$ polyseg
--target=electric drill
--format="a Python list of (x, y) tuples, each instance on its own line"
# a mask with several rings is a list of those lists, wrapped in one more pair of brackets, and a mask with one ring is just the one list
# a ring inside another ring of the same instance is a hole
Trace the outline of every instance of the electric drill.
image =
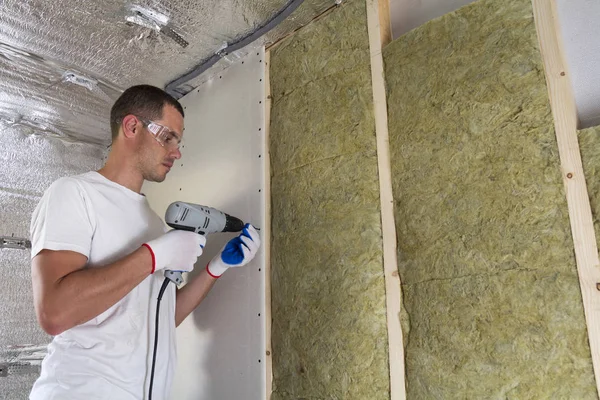
[[(165, 222), (171, 227), (175, 229), (191, 231), (203, 235), (220, 232), (241, 232), (244, 228), (244, 222), (237, 218), (210, 207), (184, 202), (177, 201), (169, 205), (165, 214)], [(181, 284), (183, 280), (181, 271), (165, 270), (164, 276), (177, 285)]]

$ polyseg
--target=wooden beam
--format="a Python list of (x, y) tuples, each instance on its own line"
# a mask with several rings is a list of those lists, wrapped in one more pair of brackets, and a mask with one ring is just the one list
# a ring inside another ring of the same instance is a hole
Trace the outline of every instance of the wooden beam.
[(264, 186), (265, 208), (265, 225), (262, 236), (265, 255), (265, 327), (266, 353), (265, 357), (266, 365), (266, 399), (271, 400), (273, 383), (271, 330), (272, 326), (271, 301), (271, 183), (270, 160), (270, 145), (269, 141), (270, 125), (271, 100), (270, 79), (270, 51), (265, 51), (265, 71), (264, 75), (265, 93), (264, 140)]
[(383, 44), (391, 39), (391, 31), (389, 21), (389, 0), (366, 0), (370, 53), (377, 147), (383, 245), (383, 256), (386, 297), (390, 378), (390, 386), (391, 400), (402, 400), (406, 398), (403, 336), (400, 323), (401, 298), (401, 285), (397, 267), (396, 238), (389, 144), (387, 109), (382, 51)]
[(600, 265), (591, 209), (580, 153), (577, 135), (577, 114), (568, 71), (565, 61), (557, 16), (555, 0), (532, 0), (535, 20), (545, 72), (551, 107), (553, 115), (568, 206), (578, 272), (583, 302), (597, 390), (600, 395), (600, 285)]
[(378, 9), (379, 23), (381, 46), (382, 49), (389, 44), (392, 40), (392, 31), (390, 9), (390, 0), (378, 0)]

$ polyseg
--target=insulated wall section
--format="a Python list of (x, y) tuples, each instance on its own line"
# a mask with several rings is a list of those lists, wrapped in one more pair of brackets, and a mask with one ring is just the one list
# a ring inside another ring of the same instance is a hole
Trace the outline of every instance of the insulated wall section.
[(561, 398), (596, 399), (595, 386), (555, 135), (530, 0), (483, 0), (429, 23), (392, 42), (385, 50), (391, 156), (398, 241), (398, 258), (406, 313), (403, 317), (408, 398)]
[(376, 146), (365, 2), (360, 0), (346, 1), (330, 14), (306, 27), (271, 51), (271, 84), (272, 102), (270, 136), (272, 183), (272, 345), (273, 349), (274, 399), (308, 398), (389, 399), (389, 382), (385, 302)]
[(580, 130), (578, 133), (578, 137), (584, 172), (588, 191), (597, 241), (600, 240), (600, 126), (596, 126), (591, 128)]

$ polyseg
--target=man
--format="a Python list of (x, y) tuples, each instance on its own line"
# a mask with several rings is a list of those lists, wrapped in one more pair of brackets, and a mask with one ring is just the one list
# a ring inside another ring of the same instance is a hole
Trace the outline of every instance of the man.
[[(178, 101), (156, 87), (141, 85), (127, 89), (113, 106), (111, 112), (112, 147), (107, 161), (102, 169), (77, 176), (58, 179), (45, 193), (32, 217), (32, 277), (35, 308), (39, 323), (46, 332), (55, 336), (43, 361), (41, 375), (34, 385), (30, 396), (31, 400), (76, 399), (146, 399), (149, 386), (155, 323), (156, 301), (165, 269), (191, 271), (204, 246), (204, 237), (190, 231), (167, 231), (161, 220), (151, 209), (140, 191), (144, 180), (162, 182), (173, 165), (181, 156), (179, 148), (184, 128), (184, 112)], [(220, 275), (233, 266), (243, 266), (254, 258), (261, 243), (255, 228), (248, 225), (242, 234), (227, 245), (228, 257), (216, 256), (201, 273), (180, 290), (170, 284), (162, 299), (159, 318), (159, 337), (153, 391), (154, 399), (168, 399), (176, 362), (175, 329), (200, 303)]]

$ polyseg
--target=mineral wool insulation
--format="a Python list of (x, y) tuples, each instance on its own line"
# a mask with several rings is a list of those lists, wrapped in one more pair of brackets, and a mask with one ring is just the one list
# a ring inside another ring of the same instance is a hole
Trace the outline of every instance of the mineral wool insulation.
[(585, 129), (578, 132), (579, 143), (585, 177), (591, 206), (596, 237), (600, 249), (600, 126), (590, 128)]
[(597, 399), (558, 155), (551, 114), (530, 0), (482, 0), (427, 24), (394, 41), (384, 50), (399, 266), (403, 288), (407, 390), (409, 399), (545, 399), (556, 398)]
[(272, 328), (274, 399), (389, 399), (389, 381), (378, 179), (365, 2), (360, 0), (346, 1), (332, 13), (300, 31), (272, 50), (270, 71), (273, 102), (271, 118), (272, 192), (273, 239), (272, 244)]

